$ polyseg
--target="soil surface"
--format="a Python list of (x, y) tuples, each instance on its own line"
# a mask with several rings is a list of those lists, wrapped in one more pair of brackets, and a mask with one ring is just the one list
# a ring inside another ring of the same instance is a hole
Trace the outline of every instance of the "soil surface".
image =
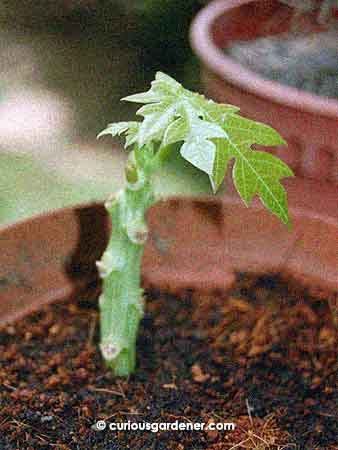
[[(82, 298), (49, 306), (18, 323), (7, 327), (0, 333), (0, 450), (33, 450), (46, 449), (69, 450), (223, 450), (228, 449), (271, 450), (338, 450), (337, 336), (327, 302), (310, 297), (306, 290), (275, 277), (255, 277), (239, 274), (236, 286), (229, 294), (202, 295), (187, 291), (178, 297), (153, 291), (147, 293), (147, 306), (138, 341), (138, 371), (127, 380), (114, 378), (104, 366), (96, 347), (98, 339), (98, 317), (96, 295), (93, 300)], [(104, 418), (108, 424), (115, 422), (206, 422), (235, 423), (235, 431), (125, 431), (97, 430), (95, 422)]]
[(225, 50), (226, 52), (239, 62), (268, 79), (319, 95), (338, 99), (338, 44), (337, 40), (338, 26), (334, 26), (329, 31), (312, 34), (285, 34), (261, 38), (251, 41), (238, 41)]

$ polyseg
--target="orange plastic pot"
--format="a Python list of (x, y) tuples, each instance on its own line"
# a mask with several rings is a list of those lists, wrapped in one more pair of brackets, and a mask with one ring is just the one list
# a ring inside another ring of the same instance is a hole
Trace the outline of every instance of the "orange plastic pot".
[[(290, 179), (287, 185), (293, 228), (291, 232), (257, 202), (250, 209), (244, 206), (229, 185), (228, 194), (221, 199), (212, 198), (200, 199), (175, 199), (157, 204), (149, 213), (150, 235), (144, 255), (142, 271), (144, 285), (175, 292), (185, 289), (210, 290), (225, 290), (233, 283), (235, 272), (270, 273), (280, 273), (290, 275), (308, 285), (316, 294), (337, 291), (338, 243), (338, 224), (331, 214), (336, 208), (336, 201), (331, 206), (330, 214), (320, 215), (314, 205), (319, 205), (321, 196), (316, 190), (313, 196), (298, 198), (304, 187), (297, 179)], [(1, 251), (0, 256), (0, 324), (16, 320), (48, 303), (91, 293), (98, 283), (95, 261), (99, 259), (106, 245), (110, 228), (108, 217), (103, 206), (99, 204), (91, 204), (60, 210), (33, 218), (0, 230)]]

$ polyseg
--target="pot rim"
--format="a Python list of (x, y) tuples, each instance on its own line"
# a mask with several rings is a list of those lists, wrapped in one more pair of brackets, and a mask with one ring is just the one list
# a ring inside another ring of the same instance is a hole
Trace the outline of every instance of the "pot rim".
[(218, 17), (237, 7), (253, 2), (254, 0), (214, 0), (199, 12), (192, 23), (190, 31), (190, 40), (193, 50), (207, 68), (209, 68), (221, 78), (231, 82), (236, 86), (253, 94), (294, 109), (298, 109), (313, 114), (335, 118), (338, 119), (338, 101), (333, 99), (327, 98), (291, 87), (263, 78), (253, 71), (234, 61), (234, 59), (226, 55), (215, 43), (212, 37), (212, 27)]
[[(203, 250), (188, 249), (181, 260), (183, 253), (175, 250), (175, 238), (172, 242), (173, 248), (166, 257), (154, 244), (154, 240), (150, 239), (143, 263), (142, 278), (149, 286), (178, 291), (193, 286), (198, 290), (228, 289), (237, 270), (255, 273), (286, 273), (310, 286), (325, 292), (337, 291), (336, 260), (332, 249), (337, 230), (337, 222), (334, 216), (320, 211), (318, 200), (310, 209), (305, 201), (290, 205), (290, 213), (295, 224), (294, 232), (290, 233), (273, 216), (266, 223), (265, 208), (256, 198), (250, 208), (260, 215), (251, 214), (239, 198), (230, 190), (223, 197), (173, 197), (148, 217), (151, 223), (155, 224), (155, 216), (158, 225), (165, 221), (169, 206), (175, 212), (180, 204), (180, 208), (190, 214), (210, 229), (210, 243), (215, 252), (196, 268), (194, 262), (196, 257), (203, 259)], [(86, 211), (86, 217), (102, 216), (98, 223), (106, 228), (98, 241), (108, 243), (109, 220), (102, 203), (91, 202), (63, 208), (37, 215), (0, 229), (0, 237), (4, 238), (4, 251), (0, 257), (0, 275), (6, 280), (12, 272), (15, 276), (0, 305), (0, 326), (17, 320), (49, 303), (79, 294), (96, 285), (97, 273), (85, 270), (79, 278), (76, 272), (65, 270), (73, 264), (75, 269), (81, 260), (92, 267), (99, 256), (91, 252), (100, 251), (101, 243), (91, 241), (88, 231), (97, 237), (97, 226), (92, 227), (92, 222), (78, 222), (82, 212)], [(49, 248), (47, 258), (45, 245), (36, 246), (33, 238), (34, 230), (48, 230), (50, 220), (56, 224), (54, 231), (56, 245)], [(28, 268), (26, 257), (12, 258), (21, 232), (21, 240), (28, 237), (26, 255), (31, 255)], [(243, 224), (254, 217), (251, 229), (258, 237), (258, 244), (251, 245), (252, 235), (247, 227), (239, 227), (233, 219), (236, 215)], [(293, 179), (290, 186), (294, 192), (293, 198), (298, 198), (298, 193), (307, 191), (304, 182)], [(81, 237), (90, 245), (85, 247), (83, 261), (78, 253), (78, 244), (82, 242)], [(231, 233), (228, 244), (215, 247), (215, 242), (223, 241), (223, 232)], [(66, 229), (70, 238), (64, 242), (56, 238)], [(320, 249), (318, 263), (314, 262), (314, 247)], [(201, 204), (218, 204), (219, 208), (200, 208)], [(160, 235), (170, 229), (167, 224), (159, 228)], [(178, 272), (176, 266), (178, 260), (183, 262), (182, 272)], [(207, 212), (205, 223), (201, 221), (201, 215)], [(26, 284), (15, 284), (23, 278)], [(182, 227), (182, 216), (178, 215), (178, 220)], [(303, 265), (309, 261), (308, 271)], [(322, 239), (317, 242), (318, 232)], [(59, 258), (53, 257), (57, 251)], [(81, 230), (87, 232), (81, 236)], [(10, 270), (6, 270), (8, 261)]]
[[(11, 232), (21, 227), (30, 225), (42, 219), (51, 219), (67, 213), (85, 208), (92, 209), (99, 207), (104, 207), (104, 202), (100, 201), (90, 201), (88, 202), (78, 203), (50, 210), (43, 211), (7, 224), (0, 225), (0, 234), (7, 232)], [(211, 204), (222, 202), (226, 204), (230, 203), (243, 206), (243, 202), (238, 194), (233, 188), (229, 187), (227, 196), (223, 193), (216, 195), (209, 195), (207, 194), (195, 196), (185, 195), (174, 195), (160, 199), (157, 203), (169, 201), (174, 202), (196, 202), (198, 201), (202, 203)], [(327, 212), (319, 211), (315, 208), (313, 209), (303, 205), (293, 205), (289, 204), (289, 213), (294, 217), (310, 217), (319, 220), (328, 225), (337, 226), (337, 220), (335, 216), (331, 215), (334, 211)], [(266, 208), (256, 196), (249, 207), (256, 210), (266, 210)], [(288, 187), (288, 182), (284, 181), (284, 186)], [(291, 178), (291, 183), (298, 181)], [(302, 186), (297, 186), (298, 190)], [(310, 186), (312, 187), (310, 179)]]

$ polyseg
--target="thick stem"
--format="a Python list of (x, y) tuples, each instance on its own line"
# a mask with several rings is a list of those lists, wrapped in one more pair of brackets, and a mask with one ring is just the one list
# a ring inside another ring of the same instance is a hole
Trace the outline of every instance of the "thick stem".
[(115, 197), (106, 203), (106, 207), (110, 215), (112, 224), (112, 235), (107, 248), (101, 260), (97, 264), (103, 283), (103, 291), (99, 299), (101, 327), (101, 341), (100, 346), (103, 357), (108, 365), (117, 376), (126, 376), (134, 371), (136, 354), (135, 348), (139, 323), (143, 315), (143, 292), (140, 286), (140, 279), (141, 261), (147, 236), (147, 227), (145, 221), (145, 214), (147, 210), (155, 201), (150, 179), (151, 171), (137, 167), (135, 161), (126, 167), (127, 185)]

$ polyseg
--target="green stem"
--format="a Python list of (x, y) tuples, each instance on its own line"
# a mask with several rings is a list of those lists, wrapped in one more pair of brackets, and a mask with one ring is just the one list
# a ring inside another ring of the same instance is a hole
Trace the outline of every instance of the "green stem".
[(100, 307), (101, 349), (102, 355), (108, 365), (117, 376), (126, 376), (133, 372), (135, 367), (137, 333), (140, 321), (143, 316), (143, 292), (140, 285), (141, 279), (141, 261), (148, 232), (145, 220), (145, 213), (155, 200), (151, 183), (152, 170), (143, 163), (139, 165), (135, 159), (127, 164), (126, 171), (127, 184), (117, 195), (106, 203), (106, 207), (110, 215), (112, 224), (112, 234), (108, 246), (101, 259), (97, 264), (103, 283), (103, 290), (99, 300)]

